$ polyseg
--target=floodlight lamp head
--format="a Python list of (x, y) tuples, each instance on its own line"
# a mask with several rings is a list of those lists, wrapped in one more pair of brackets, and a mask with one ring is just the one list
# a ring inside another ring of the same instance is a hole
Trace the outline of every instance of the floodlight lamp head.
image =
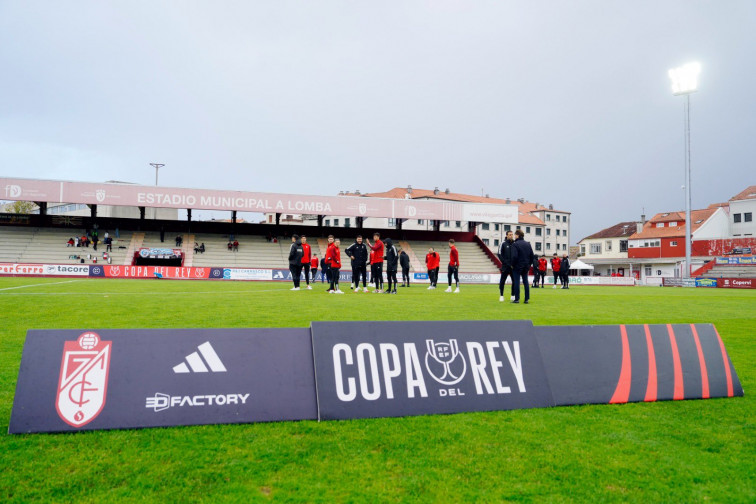
[(700, 74), (701, 68), (700, 64), (696, 62), (692, 62), (677, 68), (671, 69), (669, 71), (669, 76), (672, 82), (672, 87), (673, 95), (682, 95), (691, 93), (697, 91), (698, 87), (698, 75)]

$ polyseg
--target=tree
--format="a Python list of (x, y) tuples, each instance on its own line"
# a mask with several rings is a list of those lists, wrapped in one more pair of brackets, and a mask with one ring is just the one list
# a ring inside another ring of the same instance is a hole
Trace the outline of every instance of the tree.
[(37, 209), (37, 205), (35, 203), (28, 201), (15, 201), (8, 203), (4, 206), (3, 211), (7, 213), (24, 214), (30, 214)]

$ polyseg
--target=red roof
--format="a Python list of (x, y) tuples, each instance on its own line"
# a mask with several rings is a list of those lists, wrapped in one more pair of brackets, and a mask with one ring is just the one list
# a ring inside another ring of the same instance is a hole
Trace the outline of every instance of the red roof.
[(730, 199), (730, 201), (739, 200), (745, 200), (756, 199), (756, 185), (752, 185)]
[(508, 199), (494, 198), (490, 197), (440, 191), (412, 188), (410, 194), (407, 188), (396, 187), (385, 192), (359, 194), (355, 193), (344, 193), (345, 196), (352, 196), (373, 197), (397, 199), (405, 199), (409, 193), (411, 199), (433, 199), (464, 202), (495, 204), (507, 204), (518, 205), (519, 209), (518, 223), (524, 224), (545, 225), (542, 220), (530, 212), (539, 211), (545, 211), (561, 213), (571, 213), (548, 208), (538, 204), (525, 201), (520, 201), (513, 199)]
[(599, 239), (608, 238), (629, 237), (637, 232), (637, 227), (636, 222), (628, 221), (630, 222), (621, 222), (610, 227), (602, 230), (587, 237), (580, 241), (588, 239)]
[[(667, 213), (660, 213), (656, 215), (645, 224), (641, 233), (635, 233), (628, 238), (633, 239), (640, 239), (685, 236), (685, 212), (669, 212)], [(691, 234), (702, 225), (717, 211), (717, 208), (706, 208), (708, 209), (691, 210)], [(663, 227), (657, 227), (657, 224), (663, 224)], [(675, 226), (668, 225), (674, 221)]]

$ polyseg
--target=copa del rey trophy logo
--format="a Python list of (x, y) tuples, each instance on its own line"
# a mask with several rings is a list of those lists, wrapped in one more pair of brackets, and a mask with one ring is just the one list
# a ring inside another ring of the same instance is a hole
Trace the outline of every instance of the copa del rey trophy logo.
[(112, 341), (103, 341), (95, 332), (84, 332), (76, 341), (65, 341), (64, 346), (56, 403), (56, 409), (62, 420), (73, 427), (82, 427), (98, 416), (105, 404)]

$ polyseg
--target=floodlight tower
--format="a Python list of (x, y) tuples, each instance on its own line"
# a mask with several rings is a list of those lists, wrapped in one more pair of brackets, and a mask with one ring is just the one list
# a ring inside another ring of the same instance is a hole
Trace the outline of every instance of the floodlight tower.
[(691, 62), (680, 67), (669, 70), (669, 76), (672, 82), (672, 91), (675, 96), (685, 96), (685, 107), (684, 111), (685, 119), (685, 175), (684, 180), (686, 217), (685, 224), (685, 252), (686, 256), (683, 274), (683, 278), (689, 278), (691, 271), (691, 183), (690, 148), (690, 94), (697, 91), (698, 87), (698, 76), (701, 70), (700, 64), (696, 62)]
[(158, 169), (166, 165), (162, 163), (151, 163), (149, 164), (155, 168), (155, 171), (156, 179), (155, 183), (156, 187), (158, 184)]

